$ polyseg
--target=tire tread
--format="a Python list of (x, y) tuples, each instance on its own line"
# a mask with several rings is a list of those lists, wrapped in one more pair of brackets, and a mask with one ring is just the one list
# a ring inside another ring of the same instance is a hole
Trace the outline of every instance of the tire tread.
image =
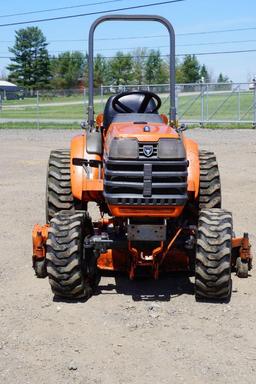
[(228, 299), (231, 293), (231, 258), (232, 236), (232, 216), (230, 212), (217, 208), (212, 208), (210, 209), (202, 209), (199, 214), (195, 271), (195, 294), (197, 299), (206, 299), (204, 298), (221, 300)]
[(200, 172), (200, 177), (199, 200), (199, 209), (208, 208), (221, 208), (221, 187), (219, 171), (217, 162), (215, 154), (212, 152), (202, 150), (199, 152)]
[(49, 234), (46, 246), (46, 260), (47, 272), (52, 291), (58, 297), (69, 299), (88, 299), (92, 293), (92, 289), (86, 278), (82, 265), (83, 240), (85, 235), (91, 231), (92, 224), (89, 215), (83, 212), (74, 214), (65, 211), (57, 212), (50, 222)]

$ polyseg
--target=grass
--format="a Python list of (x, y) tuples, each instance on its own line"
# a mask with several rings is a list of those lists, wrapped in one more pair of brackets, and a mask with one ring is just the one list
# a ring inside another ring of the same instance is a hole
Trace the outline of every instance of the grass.
[(39, 119), (43, 118), (47, 119), (73, 119), (71, 118), (77, 119), (81, 118), (82, 119), (85, 114), (85, 109), (83, 105), (66, 105), (62, 106), (41, 107), (38, 111), (35, 107), (24, 107), (21, 109), (3, 110), (0, 114), (0, 118), (30, 118)]
[[(3, 108), (0, 112), (0, 118), (16, 119), (39, 119), (42, 126), (47, 125), (42, 119), (73, 119), (82, 120), (86, 119), (86, 107), (83, 103), (83, 99), (82, 95), (75, 95), (71, 96), (64, 96), (54, 97), (50, 100), (44, 99), (40, 100), (40, 105), (38, 110), (34, 99), (14, 100), (4, 101)], [(253, 104), (253, 92), (244, 91), (240, 93), (240, 97), (236, 94), (228, 94), (225, 92), (213, 94), (205, 95), (203, 106), (204, 112), (204, 120), (239, 120), (240, 117), (241, 123), (237, 125), (240, 127), (244, 120), (253, 121), (254, 117)], [(201, 98), (199, 94), (191, 95), (185, 95), (183, 94), (178, 96), (178, 114), (180, 120), (200, 121), (202, 111)], [(102, 112), (102, 107), (99, 95), (95, 99), (95, 114)], [(161, 113), (168, 113), (168, 100), (162, 99), (163, 104), (160, 110)], [(60, 105), (53, 104), (61, 102), (67, 103), (81, 100), (81, 104)], [(238, 107), (240, 103), (240, 116), (238, 116)], [(232, 123), (232, 128), (236, 125)], [(52, 103), (52, 105), (43, 105)], [(15, 122), (16, 125), (21, 123)]]
[[(80, 123), (67, 123), (45, 122), (40, 121), (39, 125), (35, 122), (21, 122), (17, 121), (15, 122), (0, 122), (0, 130), (3, 129), (59, 129), (68, 129), (72, 130), (72, 129), (76, 130), (81, 128)], [(248, 123), (236, 124), (231, 124), (231, 123), (223, 125), (224, 124), (216, 124), (210, 123), (212, 124), (205, 124), (202, 128), (211, 129), (251, 129), (253, 128), (252, 124)], [(198, 128), (200, 124), (189, 124), (188, 127), (189, 131), (191, 129)]]
[(0, 121), (0, 129), (33, 129), (37, 128), (41, 130), (42, 129), (72, 129), (76, 130), (81, 128), (79, 123), (63, 123), (65, 124), (57, 123), (44, 123), (40, 122), (39, 127), (36, 122), (9, 122), (1, 123)]
[[(253, 108), (248, 109), (253, 106), (253, 93), (249, 92), (240, 93), (240, 101), (237, 94), (231, 94), (227, 99), (227, 93), (222, 93), (208, 95), (208, 101), (206, 95), (203, 104), (205, 120), (239, 120), (238, 111), (239, 110), (238, 106), (240, 102), (240, 116), (241, 120), (253, 120)], [(202, 108), (200, 96), (181, 96), (178, 100), (178, 109), (180, 118), (184, 120), (200, 120), (201, 114), (201, 108)]]
[[(208, 123), (201, 126), (202, 128), (211, 129), (250, 129), (254, 128), (252, 123), (227, 123), (223, 124), (217, 123)], [(189, 123), (189, 129), (194, 128), (198, 128), (199, 125), (197, 123), (196, 125), (194, 124), (190, 125)]]
[[(59, 96), (43, 95), (39, 95), (39, 102), (40, 104), (56, 102), (70, 102), (83, 101), (83, 94), (76, 94), (78, 95), (66, 96)], [(29, 105), (27, 104), (36, 105), (37, 103), (37, 98), (38, 97), (34, 96), (32, 97), (27, 97), (23, 99), (19, 100), (6, 100), (5, 99), (4, 104), (10, 106), (15, 105), (13, 106), (20, 105)]]
[[(52, 103), (71, 102), (79, 102), (84, 103), (84, 97), (83, 93), (79, 93), (81, 94), (69, 95), (71, 96), (64, 95), (52, 96), (48, 94), (49, 95), (39, 95), (39, 100), (38, 100), (40, 105)], [(15, 106), (20, 105), (18, 106), (27, 105), (36, 106), (37, 104), (37, 98), (38, 97), (35, 96), (31, 97), (27, 97), (23, 99), (19, 100), (4, 100), (4, 105), (11, 107), (11, 106)], [(102, 96), (98, 95), (95, 95), (94, 98), (96, 100), (100, 100)], [(104, 99), (108, 97), (109, 95), (104, 95)], [(88, 95), (86, 93), (86, 100), (87, 102), (87, 97)]]

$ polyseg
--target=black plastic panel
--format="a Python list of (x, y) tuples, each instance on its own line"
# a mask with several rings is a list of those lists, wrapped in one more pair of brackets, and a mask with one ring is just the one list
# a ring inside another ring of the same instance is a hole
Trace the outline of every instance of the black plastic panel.
[(170, 206), (185, 205), (187, 200), (187, 169), (188, 163), (186, 159), (172, 160), (160, 160), (157, 158), (154, 150), (153, 156), (148, 159), (142, 156), (139, 150), (139, 160), (115, 160), (106, 158), (104, 165), (104, 194), (107, 204), (112, 205), (132, 205), (136, 206), (143, 205)]

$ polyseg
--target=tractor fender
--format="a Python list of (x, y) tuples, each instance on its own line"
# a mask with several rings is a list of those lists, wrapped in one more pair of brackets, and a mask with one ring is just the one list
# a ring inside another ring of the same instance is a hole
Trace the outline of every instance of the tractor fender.
[(80, 165), (73, 165), (73, 159), (76, 158), (90, 160), (96, 160), (101, 161), (102, 157), (96, 154), (91, 154), (87, 152), (86, 147), (86, 137), (84, 133), (73, 138), (71, 142), (70, 159), (71, 188), (74, 198), (85, 201), (97, 201), (101, 199), (103, 187), (102, 167), (99, 175), (99, 168), (87, 166), (86, 170)]
[(191, 139), (185, 138), (184, 139), (184, 143), (186, 151), (187, 160), (189, 161), (188, 172), (188, 180), (187, 178), (188, 186), (188, 192), (194, 192), (194, 195), (195, 199), (197, 198), (199, 193), (200, 173), (199, 153), (199, 149), (197, 143)]

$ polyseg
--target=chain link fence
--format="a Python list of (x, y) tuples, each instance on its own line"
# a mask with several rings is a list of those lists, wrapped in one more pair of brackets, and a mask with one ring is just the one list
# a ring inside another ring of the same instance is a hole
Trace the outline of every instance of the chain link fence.
[[(256, 126), (256, 83), (198, 83), (194, 84), (176, 84), (176, 103), (178, 120), (182, 123), (193, 124), (203, 126), (210, 124), (220, 125), (233, 124)], [(88, 94), (86, 89), (50, 90), (26, 91), (5, 91), (0, 89), (0, 128), (34, 126), (39, 128), (48, 127), (78, 127), (81, 121), (86, 120), (87, 112)], [(105, 103), (109, 96), (125, 91), (148, 90), (158, 94), (162, 99), (161, 113), (168, 113), (169, 105), (169, 84), (154, 84), (152, 85), (142, 85), (102, 86), (95, 90), (94, 106), (96, 114), (103, 111)]]

